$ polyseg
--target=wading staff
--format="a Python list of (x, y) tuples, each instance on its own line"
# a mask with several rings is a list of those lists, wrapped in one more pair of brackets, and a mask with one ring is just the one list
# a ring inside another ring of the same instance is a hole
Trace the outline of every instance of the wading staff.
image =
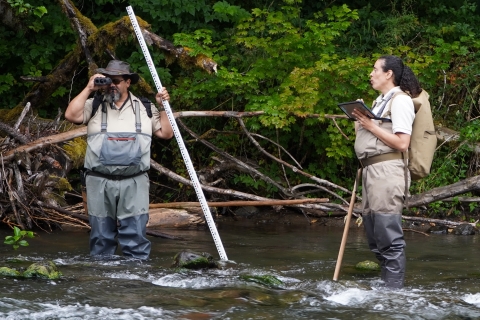
[(351, 199), (348, 210), (345, 223), (344, 232), (342, 238), (335, 269), (333, 280), (337, 282), (338, 278), (342, 262), (344, 252), (350, 224), (352, 214), (355, 200), (356, 196), (356, 192), (357, 186), (359, 182), (362, 170), (362, 168), (359, 168), (356, 177), (354, 185), (352, 192)]
[[(194, 187), (208, 226), (219, 254), (221, 260), (228, 260), (228, 259), (207, 203), (191, 160), (182, 138), (178, 127), (168, 101), (164, 100), (162, 102), (169, 121), (173, 129), (175, 138), (176, 138), (178, 145)], [(158, 91), (160, 92), (163, 88), (154, 65), (135, 15), (131, 6), (128, 6), (126, 9), (132, 24), (135, 33), (139, 42), (148, 66)]]

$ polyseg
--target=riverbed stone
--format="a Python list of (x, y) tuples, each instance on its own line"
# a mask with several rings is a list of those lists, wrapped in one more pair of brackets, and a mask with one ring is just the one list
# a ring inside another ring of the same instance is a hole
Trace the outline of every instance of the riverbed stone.
[(180, 268), (193, 269), (195, 270), (200, 269), (218, 268), (219, 266), (218, 262), (208, 253), (204, 252), (200, 253), (188, 250), (184, 250), (175, 255), (174, 260), (172, 267)]
[(58, 271), (57, 267), (54, 262), (50, 261), (46, 261), (44, 262), (39, 262), (31, 264), (23, 274), (23, 277), (28, 278), (32, 278), (36, 277), (46, 279), (50, 279), (52, 280), (60, 278), (62, 274)]
[(256, 208), (258, 207), (250, 206), (242, 206), (244, 207), (240, 207), (234, 211), (234, 212), (236, 216), (250, 218), (254, 216), (255, 215), (260, 213), (260, 209)]
[(455, 235), (474, 235), (478, 233), (478, 229), (476, 228), (472, 225), (468, 223), (458, 225), (455, 229), (454, 232)]
[(429, 233), (436, 234), (448, 234), (448, 227), (444, 225), (434, 225), (436, 226), (432, 226), (425, 232)]
[(279, 288), (283, 286), (285, 284), (280, 280), (272, 275), (241, 275), (240, 278), (246, 281), (253, 282), (274, 288)]
[(0, 276), (15, 277), (20, 277), (21, 275), (22, 274), (18, 271), (14, 269), (6, 267), (0, 267)]
[(378, 263), (369, 260), (365, 260), (356, 264), (355, 268), (361, 270), (376, 271), (380, 270), (380, 267)]

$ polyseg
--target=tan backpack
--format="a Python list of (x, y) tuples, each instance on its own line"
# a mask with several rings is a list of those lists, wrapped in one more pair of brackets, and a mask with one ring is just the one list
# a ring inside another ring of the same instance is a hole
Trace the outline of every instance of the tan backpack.
[[(418, 180), (427, 176), (430, 172), (434, 154), (437, 144), (437, 139), (429, 100), (429, 94), (423, 89), (419, 96), (412, 98), (415, 109), (415, 118), (413, 124), (410, 145), (408, 151), (409, 158), (408, 167), (410, 171), (412, 180)], [(391, 102), (397, 96), (401, 94), (409, 95), (403, 91), (397, 93), (392, 97)]]

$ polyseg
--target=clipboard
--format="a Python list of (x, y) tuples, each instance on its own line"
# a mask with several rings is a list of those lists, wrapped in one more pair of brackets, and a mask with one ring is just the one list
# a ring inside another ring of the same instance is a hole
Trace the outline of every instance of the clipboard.
[(349, 102), (339, 103), (337, 104), (344, 113), (348, 116), (350, 120), (356, 121), (357, 120), (352, 114), (353, 110), (355, 109), (361, 112), (371, 119), (380, 119), (382, 118), (378, 118), (374, 113), (373, 114), (369, 107), (365, 105), (362, 101), (351, 101)]

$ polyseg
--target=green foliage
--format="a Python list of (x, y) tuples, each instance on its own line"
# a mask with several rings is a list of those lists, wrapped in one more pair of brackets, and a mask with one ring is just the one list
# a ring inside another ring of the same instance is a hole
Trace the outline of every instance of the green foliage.
[(34, 6), (30, 5), (32, 4), (26, 3), (22, 0), (7, 0), (7, 2), (15, 10), (17, 14), (26, 16), (30, 15), (34, 15), (40, 18), (45, 14), (47, 13), (47, 9), (43, 6)]
[[(131, 4), (136, 15), (151, 24), (151, 30), (164, 38), (184, 47), (191, 56), (201, 54), (213, 59), (219, 65), (217, 74), (207, 74), (201, 70), (184, 68), (160, 50), (149, 48), (163, 85), (167, 86), (172, 96), (172, 107), (177, 110), (263, 111), (263, 116), (243, 119), (248, 129), (278, 143), (300, 162), (306, 172), (350, 188), (355, 175), (356, 161), (353, 149), (354, 134), (353, 123), (337, 118), (335, 123), (324, 115), (340, 114), (336, 103), (361, 98), (371, 102), (377, 94), (370, 87), (368, 76), (377, 57), (383, 54), (395, 54), (401, 56), (418, 76), (422, 85), (430, 94), (435, 123), (460, 132), (460, 141), (443, 145), (437, 152), (430, 176), (412, 185), (412, 193), (455, 182), (479, 172), (470, 146), (478, 140), (478, 109), (478, 81), (480, 53), (480, 10), (474, 1), (451, 2), (446, 0), (392, 1), (344, 1), (342, 6), (330, 1), (311, 1), (289, 0), (265, 3), (245, 0), (226, 0), (210, 2), (203, 0), (94, 0), (87, 5), (77, 2), (78, 10), (99, 27), (126, 16), (125, 8)], [(8, 0), (19, 20), (16, 25), (0, 25), (0, 68), (5, 71), (0, 75), (0, 104), (4, 108), (13, 108), (24, 95), (32, 89), (34, 83), (21, 81), (22, 76), (47, 76), (77, 44), (78, 36), (56, 0), (36, 0), (32, 6), (22, 0)], [(215, 133), (208, 137), (213, 144), (237, 157), (247, 156), (259, 164), (259, 169), (283, 186), (308, 180), (287, 169), (283, 172), (279, 165), (259, 152), (241, 133), (241, 129), (235, 120), (212, 118), (184, 119), (190, 128), (201, 134), (212, 129)], [(56, 90), (38, 114), (56, 114), (58, 106), (65, 108), (69, 100), (81, 90), (86, 81), (85, 72), (79, 69), (71, 87), (69, 80)], [(127, 61), (153, 85), (150, 73), (136, 40), (116, 48), (114, 54), (119, 58)], [(269, 184), (245, 174), (230, 175), (227, 182), (261, 194), (273, 195), (278, 191)], [(155, 146), (154, 153), (179, 174), (188, 177), (182, 158), (177, 149), (160, 144)], [(189, 151), (196, 165), (202, 167), (211, 163), (212, 151), (190, 140)], [(272, 143), (262, 140), (260, 145), (270, 153), (281, 156), (283, 160), (292, 161)], [(179, 186), (172, 195), (186, 196), (187, 187)], [(94, 60), (110, 59), (105, 55)]]
[(212, 7), (214, 11), (213, 17), (217, 20), (221, 22), (237, 22), (241, 20), (249, 18), (251, 16), (249, 12), (242, 8), (238, 6), (229, 4), (227, 1), (221, 1), (214, 3)]
[(207, 56), (213, 56), (213, 52), (208, 48), (212, 43), (212, 31), (205, 29), (194, 30), (193, 34), (178, 33), (174, 35), (174, 43), (188, 48), (189, 49), (188, 54), (191, 56), (195, 56), (199, 54), (204, 54)]
[(8, 91), (13, 85), (15, 80), (14, 79), (11, 73), (6, 74), (0, 75), (0, 94), (1, 94)]
[[(466, 24), (457, 24), (441, 33), (435, 33), (434, 23), (427, 24), (415, 14), (411, 0), (389, 11), (376, 11), (367, 6), (357, 11), (345, 7), (330, 7), (321, 12), (309, 13), (310, 19), (302, 19), (300, 13), (301, 1), (287, 1), (282, 7), (253, 9), (251, 16), (238, 21), (233, 38), (237, 47), (225, 46), (219, 50), (222, 41), (213, 41), (208, 46), (208, 50), (190, 33), (190, 44), (184, 34), (178, 43), (194, 47), (197, 52), (215, 54), (215, 61), (224, 62), (216, 77), (206, 77), (201, 74), (193, 74), (193, 78), (176, 79), (180, 103), (195, 109), (207, 109), (201, 106), (217, 106), (219, 99), (230, 101), (233, 109), (265, 112), (265, 116), (248, 120), (249, 130), (261, 130), (268, 135), (268, 128), (278, 128), (285, 137), (282, 145), (290, 146), (289, 151), (295, 154), (308, 154), (306, 172), (330, 179), (349, 179), (347, 174), (354, 175), (350, 170), (344, 176), (345, 167), (356, 166), (353, 150), (354, 131), (352, 123), (346, 120), (337, 120), (338, 125), (345, 135), (341, 134), (336, 126), (322, 116), (326, 114), (339, 114), (335, 103), (362, 98), (372, 101), (376, 94), (371, 91), (367, 79), (376, 57), (386, 53), (402, 56), (417, 74), (432, 98), (432, 108), (436, 108), (441, 78), (440, 70), (450, 70), (455, 74), (473, 64), (475, 58), (470, 49), (479, 46)], [(465, 177), (467, 160), (458, 162), (461, 154), (455, 154), (447, 172), (437, 174), (446, 179), (422, 181), (423, 185), (435, 186), (440, 185), (439, 181), (446, 182)], [(357, 30), (359, 24), (365, 26), (359, 40), (370, 39), (373, 45), (364, 51), (367, 55), (359, 55), (358, 43), (345, 35)], [(236, 175), (234, 181), (256, 189), (262, 188), (261, 183), (246, 175)], [(452, 44), (444, 35), (453, 33), (464, 35)], [(472, 86), (471, 82), (465, 81), (463, 85), (455, 81), (451, 87)], [(461, 117), (448, 119), (445, 125), (450, 125), (451, 121), (465, 122)], [(451, 61), (461, 62), (457, 70), (450, 69)], [(439, 119), (445, 109), (434, 111)], [(265, 162), (262, 170), (271, 171), (264, 166), (275, 166)], [(471, 74), (476, 71), (471, 67), (465, 73)], [(307, 118), (313, 114), (319, 114), (317, 119)], [(215, 33), (209, 33), (209, 39), (215, 39)], [(229, 146), (217, 139), (217, 145)], [(418, 36), (419, 32), (424, 34), (423, 38)]]
[(5, 239), (4, 244), (11, 245), (12, 245), (14, 250), (16, 250), (21, 246), (27, 246), (30, 244), (25, 240), (24, 239), (25, 237), (32, 238), (34, 237), (34, 233), (31, 231), (20, 230), (18, 227), (14, 226), (13, 235), (14, 236), (6, 236)]
[[(52, 0), (36, 0), (34, 6), (23, 0), (8, 0), (14, 15), (11, 22), (0, 25), (0, 36), (2, 40), (0, 44), (0, 69), (4, 70), (0, 76), (0, 93), (9, 92), (0, 96), (0, 106), (8, 109), (13, 108), (33, 86), (35, 82), (26, 82), (19, 78), (23, 76), (36, 77), (48, 75), (70, 49), (75, 40), (72, 29), (57, 2)], [(52, 107), (52, 113), (57, 114), (58, 103)], [(47, 108), (50, 101), (45, 101)], [(51, 101), (55, 101), (56, 96)]]
[(460, 137), (462, 141), (465, 141), (469, 143), (474, 144), (480, 141), (480, 130), (477, 129), (480, 127), (480, 120), (476, 119), (475, 120), (466, 124), (461, 128), (460, 133)]
[(349, 20), (358, 18), (356, 12), (349, 10), (346, 6), (330, 8), (325, 14), (318, 13), (315, 20), (302, 21), (299, 15), (300, 11), (298, 7), (292, 7), (285, 5), (281, 11), (253, 10), (253, 18), (245, 20), (238, 24), (235, 40), (237, 44), (242, 45), (249, 71), (240, 79), (251, 94), (247, 96), (248, 102), (246, 106), (246, 110), (262, 110), (267, 114), (259, 119), (263, 126), (272, 126), (288, 130), (288, 126), (296, 122), (295, 116), (303, 117), (308, 114), (319, 112), (315, 108), (325, 109), (325, 104), (318, 105), (322, 97), (321, 93), (324, 76), (331, 80), (333, 65), (339, 60), (335, 55), (335, 46), (333, 40), (340, 36), (341, 32), (347, 29), (350, 24)]

